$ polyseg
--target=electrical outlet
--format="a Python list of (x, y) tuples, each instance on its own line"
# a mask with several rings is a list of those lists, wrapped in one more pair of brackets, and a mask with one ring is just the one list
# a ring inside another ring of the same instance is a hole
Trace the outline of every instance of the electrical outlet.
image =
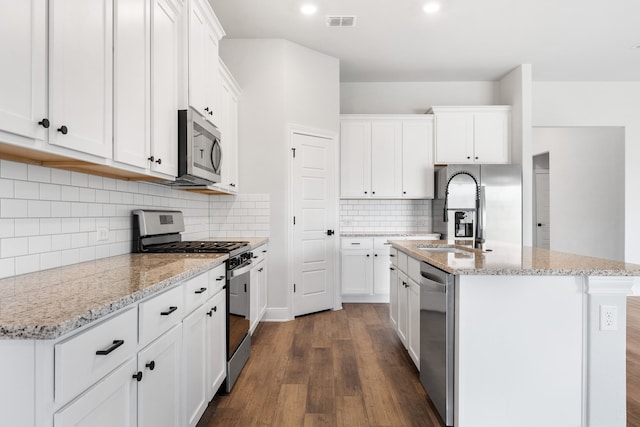
[(108, 241), (109, 239), (109, 232), (108, 228), (104, 227), (98, 227), (97, 230), (97, 241)]
[(600, 330), (605, 331), (613, 331), (617, 330), (617, 306), (611, 305), (600, 305)]

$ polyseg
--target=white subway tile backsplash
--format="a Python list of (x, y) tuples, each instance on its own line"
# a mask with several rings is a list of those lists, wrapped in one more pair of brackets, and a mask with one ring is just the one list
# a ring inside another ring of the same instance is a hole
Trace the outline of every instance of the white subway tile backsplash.
[(61, 222), (60, 218), (44, 218), (39, 220), (40, 232), (41, 235), (45, 235), (58, 234), (62, 232)]
[(8, 199), (2, 199), (0, 202), (0, 217), (5, 218), (22, 218), (28, 216), (28, 200)]
[(30, 218), (20, 218), (15, 220), (15, 237), (35, 236), (40, 234), (40, 222), (38, 219)]
[(71, 172), (65, 170), (57, 169), (51, 169), (51, 183), (65, 185), (70, 185), (71, 183)]
[(36, 236), (28, 238), (29, 254), (37, 254), (49, 252), (51, 251), (52, 244), (52, 240), (51, 236)]
[(51, 183), (51, 169), (49, 168), (36, 165), (27, 165), (27, 179), (32, 182)]
[(58, 251), (68, 249), (72, 248), (71, 247), (71, 234), (57, 234), (53, 240), (52, 238), (52, 251)]
[(40, 254), (40, 267), (42, 270), (59, 267), (61, 266), (61, 253), (56, 251), (51, 252)]
[(0, 198), (13, 198), (15, 193), (14, 192), (14, 180), (6, 179), (0, 179)]
[(15, 260), (15, 271), (16, 275), (24, 274), (40, 270), (40, 256), (36, 254), (37, 255), (31, 255), (16, 257)]
[(15, 220), (13, 219), (0, 219), (0, 239), (10, 237), (14, 237), (15, 235)]
[(28, 200), (28, 216), (33, 218), (34, 217), (51, 217), (51, 202), (47, 201), (33, 200)]
[(66, 201), (78, 201), (79, 199), (79, 188), (77, 187), (67, 186), (63, 186), (61, 189), (61, 200)]
[(13, 162), (4, 160), (0, 160), (0, 177), (21, 180), (28, 180), (27, 164)]
[(15, 189), (15, 198), (20, 199), (40, 199), (40, 188), (38, 182), (16, 181), (14, 189)]
[(0, 240), (0, 255), (2, 258), (15, 257), (25, 255), (29, 253), (28, 237), (18, 237), (16, 238), (8, 238)]
[(75, 172), (71, 172), (71, 185), (78, 187), (87, 187), (88, 185), (88, 175), (83, 173)]
[(340, 229), (344, 232), (395, 232), (399, 233), (422, 232), (429, 232), (431, 228), (431, 200), (340, 200)]
[(15, 258), (7, 258), (5, 259), (0, 259), (0, 278), (4, 278), (14, 276), (15, 274)]
[(61, 186), (56, 184), (47, 184), (43, 183), (39, 185), (40, 199), (43, 200), (49, 200), (54, 201), (61, 200)]

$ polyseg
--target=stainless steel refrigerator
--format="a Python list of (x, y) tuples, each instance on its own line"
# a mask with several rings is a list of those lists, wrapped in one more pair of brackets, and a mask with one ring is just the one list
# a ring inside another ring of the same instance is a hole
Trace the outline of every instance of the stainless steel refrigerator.
[[(476, 237), (476, 229), (475, 222), (479, 220), (484, 240), (489, 247), (492, 242), (500, 242), (521, 246), (522, 240), (522, 175), (520, 165), (450, 165), (435, 170), (436, 197), (432, 204), (432, 231), (441, 234), (443, 239), (461, 239), (471, 234)], [(476, 210), (476, 181), (480, 191), (480, 216)], [(448, 221), (444, 222), (445, 194), (448, 185), (447, 209)]]

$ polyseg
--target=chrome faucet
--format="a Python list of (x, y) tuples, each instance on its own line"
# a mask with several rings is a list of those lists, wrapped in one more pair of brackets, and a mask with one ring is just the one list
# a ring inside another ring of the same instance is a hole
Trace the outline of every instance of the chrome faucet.
[(466, 175), (472, 178), (476, 186), (475, 209), (476, 213), (474, 247), (477, 249), (483, 249), (483, 244), (485, 243), (484, 234), (484, 207), (482, 201), (481, 187), (473, 174), (467, 171), (459, 171), (452, 174), (448, 179), (445, 191), (445, 197), (443, 215), (443, 221), (448, 223), (448, 206), (449, 186), (452, 179), (459, 175)]

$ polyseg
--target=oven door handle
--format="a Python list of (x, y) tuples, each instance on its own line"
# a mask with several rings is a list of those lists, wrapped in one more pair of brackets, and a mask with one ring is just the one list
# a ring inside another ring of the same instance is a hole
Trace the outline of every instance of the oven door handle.
[(247, 273), (251, 270), (252, 266), (252, 262), (250, 260), (246, 262), (244, 266), (230, 271), (230, 278), (234, 278)]

